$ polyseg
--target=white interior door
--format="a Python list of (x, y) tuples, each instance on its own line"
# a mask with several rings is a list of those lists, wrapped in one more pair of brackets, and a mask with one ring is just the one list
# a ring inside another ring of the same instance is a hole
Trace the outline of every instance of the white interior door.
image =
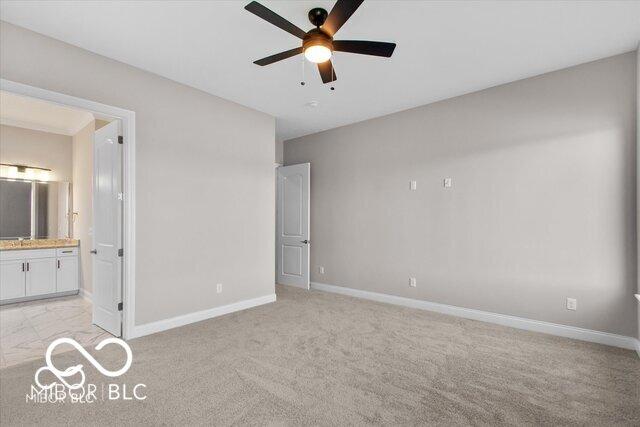
[(309, 227), (310, 219), (310, 163), (279, 167), (277, 181), (277, 217), (276, 234), (277, 251), (276, 255), (277, 261), (277, 283), (291, 285), (309, 289), (309, 275), (310, 233)]
[(93, 225), (93, 323), (116, 336), (121, 336), (121, 312), (119, 308), (122, 292), (121, 286), (122, 257), (118, 254), (122, 244), (121, 227), (121, 201), (119, 196), (121, 192), (121, 162), (122, 150), (118, 140), (119, 132), (119, 121), (114, 121), (95, 131), (94, 140)]

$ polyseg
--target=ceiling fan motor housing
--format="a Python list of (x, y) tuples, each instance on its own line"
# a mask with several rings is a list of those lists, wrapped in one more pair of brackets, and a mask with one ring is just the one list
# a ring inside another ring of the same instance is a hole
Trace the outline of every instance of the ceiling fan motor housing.
[(314, 26), (319, 27), (323, 25), (326, 20), (328, 16), (328, 12), (325, 9), (321, 8), (314, 8), (309, 11), (308, 16), (308, 17), (310, 21)]
[(303, 40), (303, 51), (312, 46), (324, 46), (333, 52), (333, 39), (327, 34), (320, 29), (316, 28), (311, 30), (307, 32)]

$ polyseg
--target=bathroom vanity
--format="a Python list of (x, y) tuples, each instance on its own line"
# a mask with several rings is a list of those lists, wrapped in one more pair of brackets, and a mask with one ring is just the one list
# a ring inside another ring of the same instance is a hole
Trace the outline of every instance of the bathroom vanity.
[(19, 241), (0, 241), (0, 304), (5, 304), (30, 300), (77, 294), (79, 290), (79, 276), (78, 241), (71, 239), (38, 239)]
[[(0, 167), (0, 304), (4, 304), (44, 298), (76, 294), (79, 292), (79, 241), (71, 239), (74, 214), (72, 207), (71, 186), (69, 182), (48, 181), (48, 174), (54, 172), (47, 169), (37, 168), (20, 165), (11, 165), (3, 163)], [(44, 175), (38, 173), (48, 171)]]

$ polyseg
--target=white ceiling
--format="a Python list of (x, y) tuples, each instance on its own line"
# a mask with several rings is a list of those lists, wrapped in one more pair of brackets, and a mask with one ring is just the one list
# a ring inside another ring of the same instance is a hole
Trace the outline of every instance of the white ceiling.
[[(306, 63), (307, 84), (301, 87), (302, 61), (300, 56), (266, 67), (255, 66), (252, 61), (299, 45), (299, 40), (244, 10), (245, 1), (159, 1), (155, 2), (119, 1), (2, 1), (0, 15), (2, 19), (270, 114), (277, 117), (277, 133), (280, 138), (287, 139), (351, 123), (601, 58), (634, 50), (640, 38), (640, 1), (564, 2), (525, 1), (517, 2), (490, 1), (478, 2), (454, 1), (366, 1), (338, 33), (336, 39), (364, 39), (396, 42), (398, 46), (390, 60), (360, 55), (337, 53), (334, 61), (338, 80), (333, 91), (321, 82), (316, 70)], [(305, 30), (312, 28), (306, 17), (309, 9), (320, 5), (330, 11), (333, 1), (316, 0), (312, 1), (262, 1), (265, 5)], [(319, 102), (315, 109), (305, 105), (312, 101)]]
[(52, 133), (73, 136), (95, 118), (91, 113), (60, 106), (47, 102), (31, 98), (19, 96), (5, 91), (0, 91), (0, 124)]

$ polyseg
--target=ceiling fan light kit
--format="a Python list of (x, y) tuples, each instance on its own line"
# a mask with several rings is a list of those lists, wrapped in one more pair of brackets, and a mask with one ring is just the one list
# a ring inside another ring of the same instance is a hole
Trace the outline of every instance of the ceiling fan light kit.
[(331, 38), (325, 34), (319, 29), (314, 29), (309, 31), (303, 40), (303, 50), (305, 58), (311, 62), (316, 63), (322, 63), (327, 61), (331, 58), (334, 47), (333, 46), (333, 42)]
[(395, 43), (371, 41), (333, 40), (334, 35), (360, 6), (364, 0), (338, 0), (329, 14), (325, 9), (319, 8), (311, 9), (308, 14), (310, 22), (316, 27), (306, 32), (254, 0), (245, 6), (246, 10), (302, 40), (302, 47), (295, 48), (254, 61), (256, 65), (265, 66), (302, 53), (308, 61), (316, 63), (323, 83), (330, 83), (337, 79), (331, 60), (334, 51), (386, 57), (391, 57), (395, 48)]
[(317, 63), (321, 63), (326, 61), (330, 59), (332, 55), (332, 51), (329, 47), (322, 45), (312, 45), (304, 50), (305, 58), (311, 62)]

